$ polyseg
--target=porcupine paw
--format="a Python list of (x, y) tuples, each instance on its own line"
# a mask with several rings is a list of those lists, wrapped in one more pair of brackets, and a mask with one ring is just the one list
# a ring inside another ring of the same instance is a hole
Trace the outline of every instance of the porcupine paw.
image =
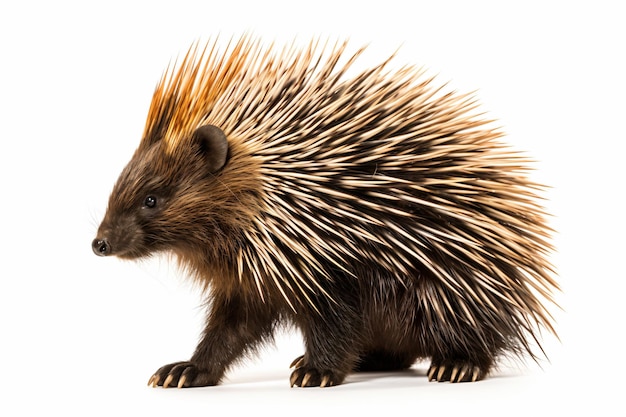
[(448, 381), (453, 383), (460, 382), (474, 382), (483, 379), (486, 375), (487, 372), (480, 367), (468, 361), (462, 360), (443, 360), (445, 361), (437, 362), (433, 361), (431, 364), (427, 374), (429, 381), (446, 382)]
[(207, 372), (203, 371), (191, 362), (183, 361), (166, 365), (158, 369), (150, 378), (148, 382), (148, 386), (156, 387), (161, 385), (163, 388), (174, 387), (182, 388), (193, 387), (198, 387), (212, 385), (216, 385), (217, 381)]
[(300, 356), (294, 360), (290, 366), (290, 368), (295, 368), (290, 377), (290, 386), (309, 387), (319, 387), (323, 388), (341, 384), (345, 378), (345, 375), (336, 372), (332, 370), (322, 370), (306, 365), (304, 361), (304, 357)]

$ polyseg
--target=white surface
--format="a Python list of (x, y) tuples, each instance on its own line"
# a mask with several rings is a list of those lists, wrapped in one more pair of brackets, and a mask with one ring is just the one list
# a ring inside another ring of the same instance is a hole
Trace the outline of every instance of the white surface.
[[(402, 411), (414, 414), (524, 415), (574, 412), (625, 415), (620, 397), (624, 372), (621, 347), (624, 317), (623, 213), (625, 82), (623, 11), (618, 2), (525, 2), (515, 6), (502, 2), (387, 2), (354, 2), (318, 1), (306, 7), (293, 2), (167, 2), (106, 2), (97, 7), (84, 2), (3, 2), (0, 6), (0, 112), (2, 143), (0, 150), (0, 278), (1, 369), (0, 415), (183, 415), (243, 409), (296, 415), (341, 412), (369, 415)], [(461, 91), (477, 90), (484, 109), (504, 126), (510, 142), (539, 161), (535, 178), (552, 186), (547, 204), (557, 231), (555, 260), (565, 292), (560, 298), (565, 312), (558, 315), (562, 344), (549, 339), (545, 343), (553, 364), (511, 371), (479, 383), (458, 385), (426, 383), (424, 363), (410, 373), (354, 376), (343, 386), (330, 389), (288, 389), (289, 362), (302, 351), (297, 335), (281, 337), (257, 359), (235, 370), (222, 387), (188, 390), (151, 389), (145, 385), (153, 370), (166, 363), (187, 358), (194, 348), (202, 324), (201, 298), (165, 260), (136, 264), (94, 257), (89, 247), (115, 179), (137, 146), (154, 86), (168, 62), (195, 40), (221, 33), (226, 37), (250, 31), (266, 40), (308, 39), (312, 35), (351, 37), (353, 48), (370, 42), (370, 53), (357, 64), (364, 67), (403, 45), (396, 64), (422, 64)]]

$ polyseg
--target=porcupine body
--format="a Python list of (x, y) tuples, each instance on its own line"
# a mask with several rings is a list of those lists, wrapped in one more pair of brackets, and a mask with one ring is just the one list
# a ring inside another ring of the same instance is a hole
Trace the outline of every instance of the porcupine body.
[(501, 354), (535, 354), (533, 345), (541, 328), (554, 332), (546, 305), (558, 288), (545, 255), (550, 251), (549, 232), (535, 194), (538, 187), (526, 178), (526, 160), (499, 143), (501, 134), (473, 114), (476, 104), (470, 96), (443, 92), (417, 69), (387, 70), (389, 60), (349, 78), (346, 74), (362, 50), (346, 58), (345, 43), (327, 47), (314, 42), (307, 48), (288, 47), (277, 53), (246, 36), (221, 52), (216, 43), (192, 47), (182, 63), (167, 71), (155, 92), (141, 143), (115, 185), (93, 246), (95, 254), (134, 259), (162, 252), (174, 253), (181, 265), (203, 285), (210, 300), (205, 331), (191, 360), (163, 366), (150, 378), (149, 385), (186, 387), (218, 384), (231, 364), (270, 339), (280, 324), (290, 322), (302, 331), (306, 352), (292, 362), (291, 386), (327, 386), (340, 384), (351, 371), (397, 370), (410, 367), (418, 358), (430, 358), (429, 380), (460, 382), (484, 379)]

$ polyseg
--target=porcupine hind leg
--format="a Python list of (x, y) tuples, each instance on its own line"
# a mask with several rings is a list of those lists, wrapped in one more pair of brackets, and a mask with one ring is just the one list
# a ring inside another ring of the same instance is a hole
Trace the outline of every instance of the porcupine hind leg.
[(202, 338), (190, 360), (166, 365), (157, 370), (147, 384), (151, 386), (174, 387), (194, 387), (214, 385), (218, 384), (229, 366), (243, 355), (245, 351), (254, 349), (259, 343), (271, 338), (277, 318), (272, 312), (259, 306), (251, 305), (234, 296), (227, 297), (217, 294), (213, 299), (205, 330)]
[(493, 359), (487, 358), (481, 361), (474, 358), (470, 359), (463, 355), (452, 355), (448, 356), (434, 356), (429, 367), (427, 374), (429, 381), (446, 382), (474, 382), (483, 379), (488, 373), (493, 363)]
[[(428, 381), (471, 382), (480, 380), (486, 377), (493, 365), (498, 348), (498, 337), (492, 334), (486, 329), (478, 327), (480, 323), (471, 324), (460, 320), (461, 319), (450, 311), (463, 311), (459, 308), (455, 308), (454, 299), (450, 299), (451, 310), (446, 310), (445, 316), (439, 318), (433, 311), (430, 317), (434, 319), (426, 321), (422, 324), (425, 328), (422, 334), (430, 334), (426, 341), (427, 350), (431, 351), (431, 363), (427, 373)], [(438, 313), (445, 311), (438, 307)]]
[[(359, 316), (357, 307), (358, 303), (354, 300), (340, 299), (334, 302), (322, 298), (316, 306), (318, 311), (311, 310), (303, 314), (295, 315), (294, 320), (303, 334), (305, 345), (305, 354), (295, 359), (290, 366), (294, 369), (290, 378), (290, 386), (309, 387), (327, 387), (341, 384), (347, 375), (354, 367), (358, 359), (358, 354), (362, 341), (358, 338), (361, 332)], [(355, 290), (345, 291), (333, 289), (333, 294), (354, 294)]]

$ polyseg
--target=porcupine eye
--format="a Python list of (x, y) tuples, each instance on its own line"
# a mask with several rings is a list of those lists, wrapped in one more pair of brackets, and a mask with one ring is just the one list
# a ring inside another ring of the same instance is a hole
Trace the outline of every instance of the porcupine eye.
[(156, 197), (152, 196), (147, 196), (145, 200), (144, 201), (144, 207), (151, 208), (152, 208), (156, 207), (157, 201)]

